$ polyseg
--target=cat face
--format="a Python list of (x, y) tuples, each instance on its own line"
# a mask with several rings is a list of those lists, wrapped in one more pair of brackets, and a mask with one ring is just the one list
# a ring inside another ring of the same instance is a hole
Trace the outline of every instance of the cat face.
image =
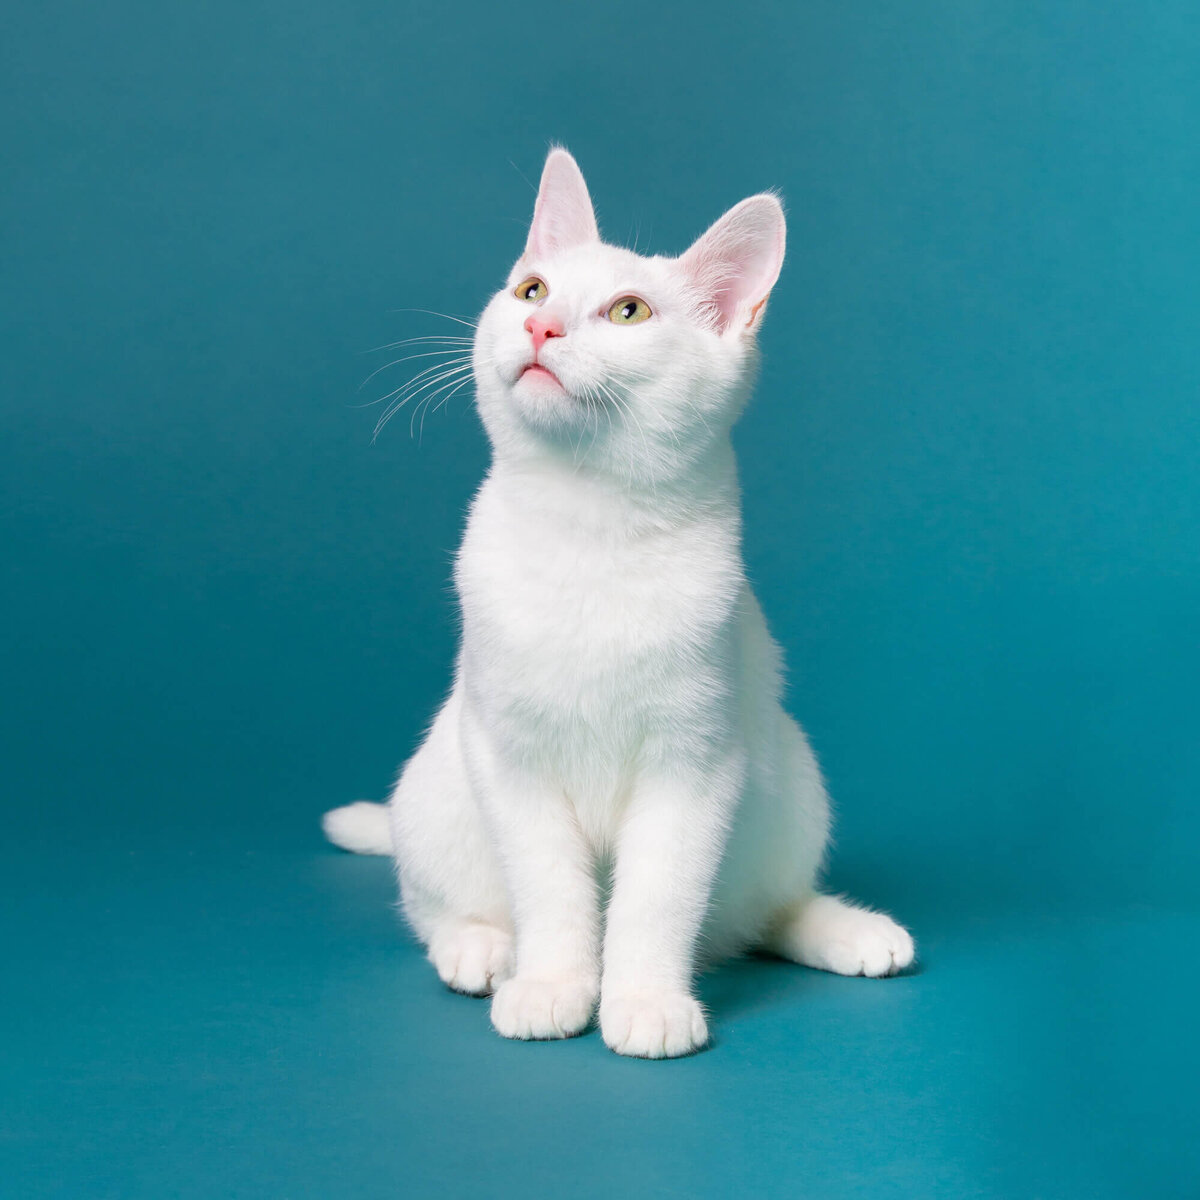
[(785, 225), (779, 200), (768, 194), (751, 197), (732, 209), (679, 258), (647, 257), (601, 242), (586, 185), (572, 156), (557, 148), (547, 158), (526, 248), (480, 318), (473, 350), (478, 407), (498, 455), (568, 455), (572, 463), (650, 483), (685, 473), (730, 426), (744, 403), (756, 363), (755, 334), (784, 255)]

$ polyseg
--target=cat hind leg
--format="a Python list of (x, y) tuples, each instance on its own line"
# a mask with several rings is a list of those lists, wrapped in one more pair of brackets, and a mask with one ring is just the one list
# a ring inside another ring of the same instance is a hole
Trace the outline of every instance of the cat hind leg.
[(454, 991), (472, 995), (489, 995), (513, 973), (512, 921), (499, 867), (468, 779), (459, 732), (460, 696), (455, 691), (438, 714), (423, 744), (405, 767), (388, 804), (403, 910), (443, 982)]
[(444, 917), (435, 921), (428, 945), (428, 956), (443, 983), (453, 991), (472, 996), (488, 996), (513, 974), (513, 938), (509, 931), (490, 923)]
[(914, 962), (915, 948), (911, 935), (887, 915), (864, 908), (838, 897), (812, 892), (779, 913), (764, 941), (764, 948), (779, 956), (813, 968), (850, 976), (883, 977), (897, 974)]

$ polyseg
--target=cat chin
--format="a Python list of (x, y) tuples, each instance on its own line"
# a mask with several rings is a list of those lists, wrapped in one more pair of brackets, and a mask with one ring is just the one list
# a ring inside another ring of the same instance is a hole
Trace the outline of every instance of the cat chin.
[(509, 389), (513, 405), (525, 424), (542, 434), (575, 433), (585, 424), (586, 409), (553, 377), (546, 373), (545, 379), (528, 372)]

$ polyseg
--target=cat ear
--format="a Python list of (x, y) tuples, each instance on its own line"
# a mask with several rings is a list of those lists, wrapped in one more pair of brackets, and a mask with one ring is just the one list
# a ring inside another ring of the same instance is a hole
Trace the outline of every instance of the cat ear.
[(583, 176), (573, 157), (564, 149), (556, 147), (550, 151), (543, 170), (532, 222), (523, 257), (528, 258), (543, 258), (573, 246), (600, 240), (592, 205)]
[(699, 299), (703, 315), (722, 333), (732, 329), (742, 332), (755, 330), (761, 321), (768, 296), (780, 273), (785, 252), (786, 226), (782, 205), (774, 195), (765, 193), (745, 199), (725, 214), (685, 252), (679, 261)]

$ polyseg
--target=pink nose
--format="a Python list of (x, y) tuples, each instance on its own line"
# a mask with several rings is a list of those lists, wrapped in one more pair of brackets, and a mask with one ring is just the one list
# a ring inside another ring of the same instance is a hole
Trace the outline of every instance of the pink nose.
[(556, 318), (539, 313), (528, 317), (524, 324), (525, 330), (531, 334), (535, 356), (539, 353), (545, 341), (550, 338), (564, 336), (563, 324)]

